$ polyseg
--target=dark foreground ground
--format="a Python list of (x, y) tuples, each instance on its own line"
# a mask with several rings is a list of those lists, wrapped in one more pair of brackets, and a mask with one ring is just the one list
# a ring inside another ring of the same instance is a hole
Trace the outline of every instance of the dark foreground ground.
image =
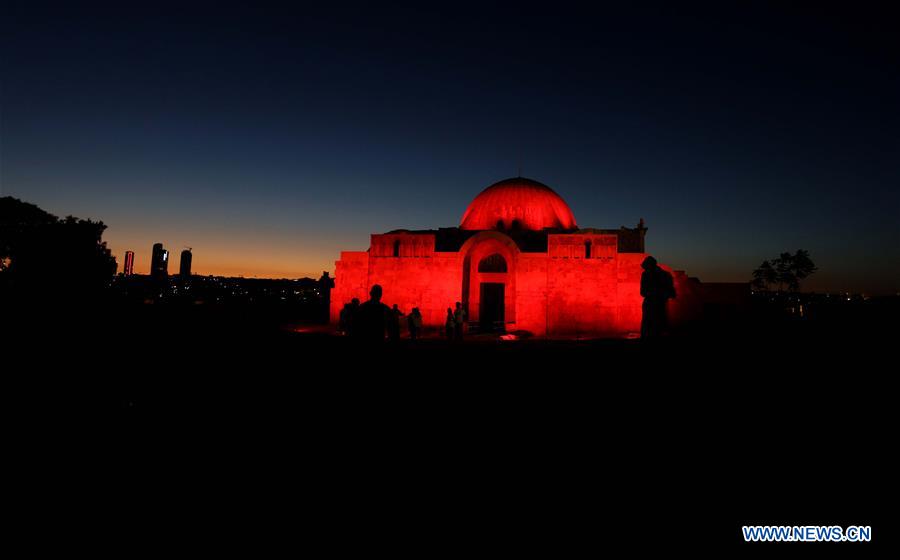
[[(6, 428), (25, 445), (11, 460), (38, 479), (30, 506), (66, 521), (87, 523), (78, 539), (124, 537), (133, 552), (156, 546), (172, 554), (244, 547), (252, 554), (326, 552), (328, 556), (465, 555), (595, 556), (622, 546), (769, 556), (773, 553), (857, 556), (881, 551), (896, 541), (897, 529), (886, 520), (896, 501), (896, 335), (882, 315), (843, 317), (837, 321), (707, 325), (648, 350), (635, 341), (473, 341), (458, 345), (435, 339), (378, 348), (359, 348), (345, 339), (314, 332), (296, 332), (248, 313), (138, 309), (34, 316), (4, 335), (8, 355), (26, 358), (9, 370), (17, 385), (6, 396), (23, 409)], [(873, 544), (743, 544), (740, 526), (751, 525), (873, 525)]]

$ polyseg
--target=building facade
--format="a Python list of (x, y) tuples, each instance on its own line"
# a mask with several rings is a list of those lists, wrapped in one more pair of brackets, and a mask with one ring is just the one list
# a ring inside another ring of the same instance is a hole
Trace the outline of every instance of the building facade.
[(160, 281), (168, 279), (168, 259), (169, 253), (167, 249), (166, 251), (161, 243), (154, 244), (152, 249), (150, 274), (152, 278)]
[(192, 273), (191, 271), (192, 263), (192, 254), (191, 249), (184, 249), (181, 253), (180, 259), (179, 276), (183, 279), (189, 279)]
[[(337, 322), (342, 306), (353, 298), (366, 301), (372, 284), (383, 286), (383, 302), (407, 312), (418, 306), (426, 327), (442, 327), (448, 308), (460, 301), (468, 312), (469, 325), (480, 330), (526, 331), (536, 336), (565, 337), (619, 336), (640, 331), (641, 311), (640, 279), (643, 271), (645, 226), (642, 219), (635, 228), (603, 229), (579, 228), (571, 209), (559, 195), (545, 185), (529, 179), (515, 178), (498, 182), (481, 192), (466, 209), (459, 227), (420, 231), (398, 230), (372, 236), (368, 251), (343, 251), (335, 267), (335, 286), (331, 295), (331, 320)], [(670, 316), (675, 323), (697, 315), (703, 304), (703, 284), (683, 273), (662, 265), (673, 274), (678, 297), (670, 302)]]
[(134, 255), (134, 251), (125, 251), (124, 270), (124, 275), (129, 276), (133, 275)]

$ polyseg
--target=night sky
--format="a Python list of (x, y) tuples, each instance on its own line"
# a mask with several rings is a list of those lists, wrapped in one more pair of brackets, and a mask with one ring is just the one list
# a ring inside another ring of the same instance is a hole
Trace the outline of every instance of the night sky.
[(366, 250), (370, 234), (400, 228), (424, 229), (456, 225), (470, 200), (488, 184), (521, 173), (551, 186), (569, 202), (581, 227), (614, 228), (647, 220), (647, 250), (669, 265), (709, 281), (745, 281), (761, 260), (787, 250), (808, 249), (821, 269), (806, 288), (891, 293), (900, 289), (900, 43), (887, 12), (848, 13), (813, 3), (786, 9), (781, 2), (682, 7), (642, 4), (626, 12), (552, 2), (543, 6), (442, 3), (440, 8), (298, 2), (289, 7), (261, 2), (192, 4), (136, 3), (59, 5), (5, 1), (0, 16), (2, 36), (0, 119), (0, 193), (32, 202), (53, 213), (98, 219), (109, 225), (105, 238), (122, 264), (125, 249), (136, 251), (136, 272), (148, 271), (151, 245), (160, 240), (173, 254), (190, 245), (196, 273), (273, 277), (317, 276), (332, 267), (341, 250)]

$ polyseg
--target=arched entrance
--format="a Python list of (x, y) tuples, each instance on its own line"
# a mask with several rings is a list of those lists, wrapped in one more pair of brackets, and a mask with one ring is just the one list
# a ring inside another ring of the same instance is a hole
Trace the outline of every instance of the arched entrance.
[(463, 303), (468, 312), (470, 327), (482, 332), (503, 332), (515, 319), (515, 266), (518, 249), (513, 240), (501, 232), (482, 232), (468, 240), (459, 253), (464, 257), (463, 270)]

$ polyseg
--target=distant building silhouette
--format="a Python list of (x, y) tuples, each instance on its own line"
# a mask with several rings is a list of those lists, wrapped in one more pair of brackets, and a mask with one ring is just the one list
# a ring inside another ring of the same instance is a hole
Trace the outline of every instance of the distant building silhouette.
[(191, 274), (192, 253), (190, 248), (186, 248), (181, 253), (179, 274), (182, 279), (190, 278)]
[(153, 245), (151, 261), (151, 270), (150, 268), (151, 277), (157, 280), (165, 280), (168, 276), (168, 251), (164, 249), (162, 243), (157, 243)]
[(134, 252), (132, 251), (126, 251), (125, 253), (124, 268), (123, 272), (125, 276), (130, 276), (133, 274)]

